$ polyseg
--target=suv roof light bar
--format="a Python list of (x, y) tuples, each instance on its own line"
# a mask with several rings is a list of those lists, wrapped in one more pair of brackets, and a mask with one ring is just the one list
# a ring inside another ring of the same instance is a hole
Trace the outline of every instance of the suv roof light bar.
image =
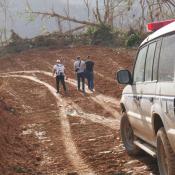
[(171, 20), (159, 21), (158, 21), (150, 23), (147, 24), (147, 28), (148, 32), (153, 32), (171, 23), (175, 21), (175, 19), (169, 19)]

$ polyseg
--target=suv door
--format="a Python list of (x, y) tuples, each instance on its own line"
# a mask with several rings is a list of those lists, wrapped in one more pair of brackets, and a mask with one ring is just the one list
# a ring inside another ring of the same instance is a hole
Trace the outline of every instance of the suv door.
[(160, 56), (159, 66), (157, 94), (159, 96), (160, 106), (160, 111), (161, 117), (163, 121), (170, 143), (174, 151), (175, 151), (175, 34), (171, 34), (171, 35), (166, 36), (163, 38)]
[(132, 92), (131, 96), (132, 100), (132, 104), (130, 101), (130, 106), (127, 106), (128, 111), (127, 113), (129, 117), (130, 122), (134, 131), (135, 135), (139, 136), (141, 132), (142, 134), (143, 132), (143, 125), (141, 111), (140, 105), (141, 93), (144, 80), (144, 71), (145, 63), (147, 52), (147, 45), (143, 47), (138, 51), (138, 53), (134, 68), (133, 77)]
[(156, 145), (155, 140), (155, 134), (153, 129), (152, 120), (152, 115), (153, 111), (152, 110), (155, 102), (156, 94), (157, 77), (158, 63), (160, 50), (161, 44), (161, 40), (157, 40), (159, 41), (153, 41), (153, 42), (149, 44), (148, 49), (146, 61), (145, 66), (145, 80), (141, 89), (140, 109), (142, 117), (143, 126), (142, 135), (144, 138), (144, 140), (153, 145)]

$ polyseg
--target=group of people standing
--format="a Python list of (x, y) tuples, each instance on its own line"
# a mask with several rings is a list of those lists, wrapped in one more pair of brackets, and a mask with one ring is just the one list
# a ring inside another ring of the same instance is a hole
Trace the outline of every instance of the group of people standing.
[[(83, 92), (85, 95), (85, 81), (87, 78), (88, 85), (88, 89), (92, 91), (93, 93), (94, 89), (94, 76), (93, 72), (94, 66), (94, 62), (90, 60), (90, 56), (87, 56), (86, 60), (85, 61), (81, 60), (81, 58), (79, 55), (76, 59), (76, 60), (74, 63), (74, 70), (76, 74), (77, 80), (77, 86), (78, 90)], [(63, 86), (63, 90), (64, 88), (65, 93), (67, 93), (67, 90), (65, 82), (66, 77), (65, 72), (65, 68), (61, 60), (57, 60), (56, 63), (53, 68), (53, 77), (56, 73), (56, 83), (57, 93), (59, 93), (60, 86), (60, 82)], [(82, 89), (80, 88), (81, 86), (82, 83)]]

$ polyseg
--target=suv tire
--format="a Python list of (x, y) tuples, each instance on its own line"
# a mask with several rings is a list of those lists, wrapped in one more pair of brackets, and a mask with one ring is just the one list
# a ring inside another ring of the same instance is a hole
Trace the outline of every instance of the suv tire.
[(172, 149), (167, 136), (164, 128), (160, 128), (157, 134), (157, 157), (159, 169), (160, 175), (174, 175), (175, 173), (175, 154)]
[(138, 146), (137, 147), (134, 143), (135, 138), (132, 127), (131, 126), (126, 113), (123, 113), (120, 124), (120, 132), (122, 140), (127, 152), (128, 152), (129, 155), (138, 155), (141, 151), (141, 150)]

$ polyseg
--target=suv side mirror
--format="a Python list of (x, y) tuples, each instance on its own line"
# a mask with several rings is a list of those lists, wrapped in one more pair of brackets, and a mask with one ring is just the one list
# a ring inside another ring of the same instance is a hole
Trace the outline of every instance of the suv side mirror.
[(117, 72), (117, 79), (120, 84), (132, 84), (132, 77), (130, 71), (126, 70), (121, 70)]

